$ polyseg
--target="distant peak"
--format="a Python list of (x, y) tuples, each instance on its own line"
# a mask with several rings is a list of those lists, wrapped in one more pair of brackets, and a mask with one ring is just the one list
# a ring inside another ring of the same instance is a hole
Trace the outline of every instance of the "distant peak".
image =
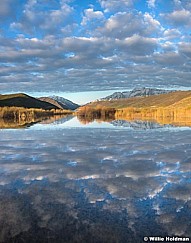
[(167, 90), (155, 88), (150, 88), (144, 87), (136, 88), (136, 87), (130, 91), (119, 92), (115, 92), (112, 94), (106, 97), (101, 99), (102, 100), (110, 100), (126, 98), (134, 97), (149, 96), (153, 95), (164, 94), (176, 91), (174, 90)]

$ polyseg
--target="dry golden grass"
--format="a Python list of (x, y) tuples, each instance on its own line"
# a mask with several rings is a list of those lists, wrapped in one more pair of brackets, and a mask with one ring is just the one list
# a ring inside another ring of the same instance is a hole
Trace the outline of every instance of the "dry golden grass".
[(15, 98), (26, 97), (27, 97), (27, 95), (23, 93), (19, 93), (15, 94), (12, 94), (0, 95), (0, 101), (3, 100)]
[(28, 109), (20, 107), (0, 107), (0, 128), (18, 128), (30, 126), (31, 124), (43, 121), (49, 119), (50, 121), (50, 119), (54, 120), (64, 116), (72, 114), (73, 112), (66, 110), (57, 109), (49, 110), (38, 109), (30, 108)]
[[(125, 120), (129, 121), (136, 120), (153, 120), (161, 124), (184, 125), (191, 126), (191, 91), (177, 91), (172, 93), (157, 95), (146, 97), (137, 97), (125, 99), (121, 99), (108, 101), (103, 101), (93, 102), (89, 104), (78, 109), (77, 114), (80, 120), (92, 121), (95, 119), (103, 120), (107, 120), (107, 114), (110, 114), (110, 118), (118, 120)], [(104, 116), (101, 115), (104, 114)]]
[(147, 97), (135, 97), (131, 98), (114, 100), (108, 101), (103, 101), (93, 102), (87, 105), (86, 107), (96, 108), (99, 107), (108, 107), (117, 109), (131, 107), (137, 108), (164, 107), (179, 105), (181, 104), (182, 109), (185, 106), (189, 106), (189, 100), (191, 100), (191, 91), (177, 91), (171, 93), (165, 94), (155, 95)]
[(69, 110), (65, 110), (57, 109), (47, 110), (31, 108), (15, 107), (0, 107), (0, 118), (14, 118), (16, 119), (20, 117), (20, 116), (31, 117), (39, 117), (49, 115), (67, 114), (72, 114), (73, 112)]
[(173, 108), (175, 109), (169, 108), (142, 108), (144, 109), (138, 108), (125, 108), (127, 109), (122, 109), (116, 110), (115, 117), (116, 120), (125, 120), (129, 121), (136, 120), (140, 120), (155, 121), (160, 124), (167, 124), (184, 126), (191, 126), (191, 109), (183, 109)]

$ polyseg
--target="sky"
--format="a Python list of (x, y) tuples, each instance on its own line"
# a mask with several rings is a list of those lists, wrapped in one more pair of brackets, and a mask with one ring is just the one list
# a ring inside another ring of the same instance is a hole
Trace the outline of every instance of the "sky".
[(21, 91), (26, 92), (71, 92), (109, 90), (127, 90), (136, 87), (152, 87), (172, 89), (189, 88), (191, 84), (191, 0), (185, 0), (77, 0), (2, 0), (0, 8), (0, 93)]

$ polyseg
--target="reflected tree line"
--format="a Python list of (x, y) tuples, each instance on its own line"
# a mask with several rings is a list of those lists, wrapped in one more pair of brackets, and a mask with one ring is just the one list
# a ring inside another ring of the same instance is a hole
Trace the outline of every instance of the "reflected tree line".
[(50, 120), (52, 123), (56, 120), (60, 119), (68, 115), (72, 115), (71, 114), (70, 110), (67, 114), (67, 111), (63, 110), (47, 110), (30, 108), (16, 107), (4, 107), (0, 109), (0, 128), (22, 128), (28, 127), (34, 124)]
[(163, 108), (164, 107), (156, 108), (134, 108), (132, 107), (120, 109), (110, 108), (102, 107), (104, 108), (97, 108), (83, 107), (78, 110), (77, 115), (77, 116), (79, 120), (82, 124), (86, 124), (90, 123), (94, 121), (103, 122), (110, 122), (116, 120), (135, 121), (139, 120), (140, 121), (150, 121), (163, 125), (186, 126), (191, 126), (191, 110), (189, 109)]
[(102, 122), (110, 122), (114, 120), (115, 120), (115, 116), (116, 110), (113, 108), (99, 107), (94, 109), (95, 108), (85, 107), (81, 107), (77, 112), (77, 117), (79, 121), (83, 124), (87, 124), (93, 122), (93, 121)]
[(135, 108), (131, 107), (118, 109), (108, 107), (104, 107), (98, 106), (94, 108), (87, 106), (83, 106), (85, 107), (80, 107), (77, 111), (73, 113), (60, 110), (51, 110), (29, 109), (21, 108), (17, 109), (13, 107), (11, 108), (1, 108), (0, 113), (0, 128), (25, 128), (37, 123), (51, 123), (59, 120), (66, 121), (61, 119), (70, 116), (70, 120), (72, 118), (71, 115), (76, 115), (81, 124), (85, 125), (94, 122), (106, 122), (119, 121), (121, 120), (129, 122), (138, 121), (144, 121), (153, 122), (160, 125), (186, 126), (191, 127), (191, 109), (187, 109), (165, 108), (162, 107), (158, 108)]

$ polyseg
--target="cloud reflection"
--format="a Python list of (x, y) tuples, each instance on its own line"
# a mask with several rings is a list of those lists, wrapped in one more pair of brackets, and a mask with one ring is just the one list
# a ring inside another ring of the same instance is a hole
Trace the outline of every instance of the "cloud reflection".
[[(105, 223), (105, 218), (109, 218), (102, 236), (109, 240), (106, 236), (106, 231), (112, 232), (114, 226), (119, 225), (115, 230), (115, 239), (123, 242), (125, 235), (129, 238), (129, 242), (149, 234), (183, 235), (190, 236), (188, 220), (191, 218), (190, 213), (191, 204), (190, 167), (191, 148), (189, 142), (190, 135), (188, 131), (171, 130), (167, 131), (143, 131), (99, 129), (75, 129), (52, 130), (48, 132), (44, 130), (1, 131), (0, 190), (1, 196), (0, 209), (1, 221), (0, 242), (6, 241), (10, 231), (10, 239), (16, 239), (21, 233), (25, 239), (34, 229), (34, 224), (39, 235), (44, 235), (42, 228), (56, 240), (67, 230), (67, 224), (71, 225), (72, 231), (68, 236), (85, 240), (88, 233), (95, 236), (98, 229), (102, 228)], [(78, 228), (78, 235), (71, 233)], [(17, 221), (23, 223), (16, 227)]]

